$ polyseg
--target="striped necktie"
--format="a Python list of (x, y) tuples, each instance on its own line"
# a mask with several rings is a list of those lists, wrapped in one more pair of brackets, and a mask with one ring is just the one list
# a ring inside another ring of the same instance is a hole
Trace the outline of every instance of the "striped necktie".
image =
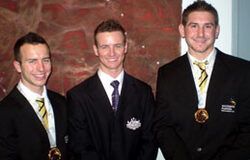
[(208, 76), (206, 72), (206, 66), (208, 63), (207, 61), (203, 62), (199, 62), (195, 61), (194, 64), (198, 66), (201, 72), (201, 74), (198, 80), (199, 88), (202, 94), (203, 93), (204, 93), (206, 85), (208, 78)]
[(40, 117), (42, 118), (42, 122), (45, 129), (48, 129), (48, 116), (44, 101), (44, 98), (39, 98), (41, 99), (37, 99), (36, 101), (38, 105), (39, 109), (38, 109)]

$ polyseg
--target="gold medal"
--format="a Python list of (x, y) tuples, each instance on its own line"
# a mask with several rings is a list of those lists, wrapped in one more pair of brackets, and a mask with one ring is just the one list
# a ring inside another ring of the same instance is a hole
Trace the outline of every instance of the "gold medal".
[(194, 115), (195, 117), (196, 122), (200, 123), (204, 123), (208, 120), (209, 116), (207, 111), (205, 110), (207, 109), (198, 109), (195, 113)]
[(48, 155), (49, 159), (50, 160), (60, 160), (61, 158), (61, 154), (60, 150), (56, 147), (52, 148), (51, 148)]

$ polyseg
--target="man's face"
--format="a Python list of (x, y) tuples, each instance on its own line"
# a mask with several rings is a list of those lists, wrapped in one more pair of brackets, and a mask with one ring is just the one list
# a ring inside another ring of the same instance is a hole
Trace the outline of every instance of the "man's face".
[(49, 50), (47, 46), (44, 44), (24, 44), (20, 49), (20, 62), (16, 61), (14, 61), (14, 66), (17, 71), (21, 74), (21, 80), (26, 87), (37, 93), (42, 91), (43, 87), (46, 83), (49, 76), (51, 72), (51, 58), (49, 54)]
[(127, 45), (128, 44), (124, 43), (124, 38), (123, 34), (119, 31), (115, 31), (111, 32), (104, 32), (98, 33), (96, 37), (97, 41), (97, 46), (95, 45), (93, 46), (95, 54), (95, 55), (99, 57), (100, 63), (100, 69), (104, 72), (108, 74), (112, 75), (112, 73), (120, 73), (123, 67), (123, 64), (126, 52), (127, 52)]
[(218, 37), (219, 33), (219, 26), (215, 26), (215, 20), (214, 16), (210, 13), (205, 11), (196, 11), (189, 14), (188, 19), (186, 26), (181, 25), (180, 24), (179, 29), (181, 36), (185, 38), (187, 44), (189, 49), (189, 53), (193, 55), (194, 56), (200, 56), (200, 54), (203, 54), (203, 56), (206, 56), (213, 50), (214, 46), (215, 39)]

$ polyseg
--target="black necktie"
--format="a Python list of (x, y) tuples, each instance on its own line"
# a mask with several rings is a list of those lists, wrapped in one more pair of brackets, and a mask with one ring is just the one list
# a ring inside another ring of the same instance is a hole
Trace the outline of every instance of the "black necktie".
[(112, 109), (115, 111), (117, 111), (119, 100), (119, 90), (118, 92), (119, 81), (116, 80), (114, 81), (110, 84), (114, 89), (113, 93), (112, 94)]

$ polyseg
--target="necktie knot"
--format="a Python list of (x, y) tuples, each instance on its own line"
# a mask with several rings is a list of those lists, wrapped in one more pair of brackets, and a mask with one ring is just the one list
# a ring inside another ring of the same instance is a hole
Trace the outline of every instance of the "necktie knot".
[(119, 85), (119, 81), (118, 80), (114, 80), (113, 83), (112, 81), (110, 85), (116, 89), (116, 87), (117, 89)]
[(37, 98), (36, 101), (39, 107), (39, 109), (44, 106), (44, 98)]
[(195, 61), (194, 64), (198, 66), (200, 70), (204, 71), (206, 69), (206, 65), (209, 63), (207, 61), (203, 62), (201, 62)]

